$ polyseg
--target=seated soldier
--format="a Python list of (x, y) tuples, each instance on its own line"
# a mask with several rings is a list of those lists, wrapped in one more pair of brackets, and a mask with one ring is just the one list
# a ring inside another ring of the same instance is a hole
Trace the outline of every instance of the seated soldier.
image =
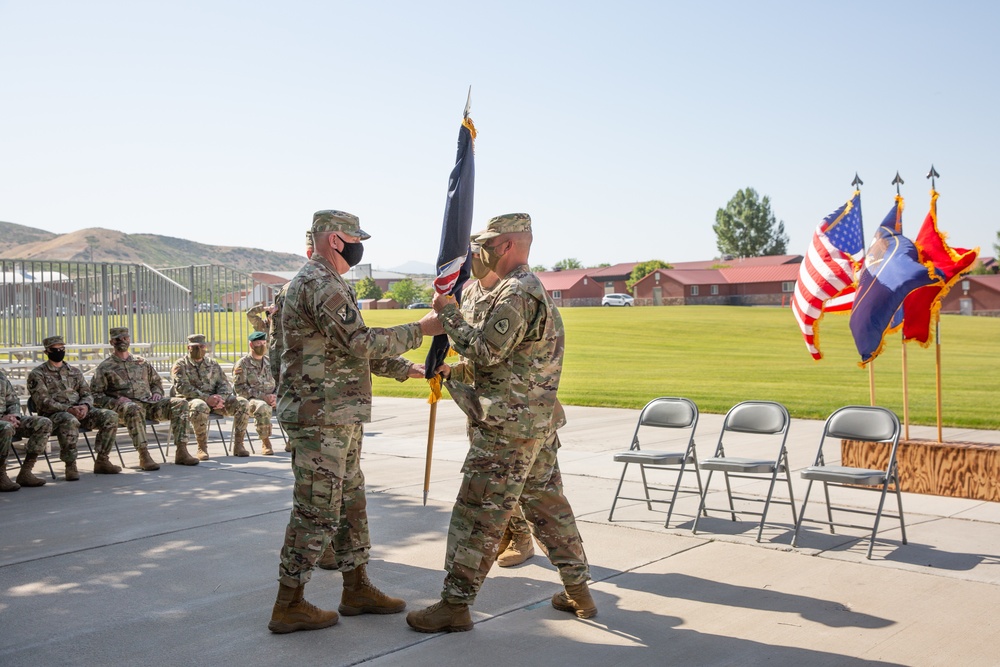
[(115, 411), (127, 427), (135, 448), (139, 452), (141, 469), (147, 471), (159, 470), (159, 465), (149, 456), (145, 434), (145, 420), (158, 421), (169, 419), (175, 448), (175, 464), (198, 465), (198, 459), (188, 454), (186, 447), (189, 410), (188, 402), (182, 398), (164, 398), (162, 380), (156, 370), (143, 358), (129, 353), (130, 339), (129, 329), (125, 327), (110, 328), (110, 342), (114, 348), (113, 353), (98, 366), (90, 383), (96, 406)]
[(97, 431), (95, 442), (97, 450), (94, 472), (98, 474), (116, 474), (122, 469), (110, 462), (109, 454), (115, 443), (118, 425), (118, 415), (112, 411), (94, 407), (93, 397), (81, 370), (63, 361), (65, 354), (65, 345), (62, 336), (49, 336), (42, 341), (48, 361), (33, 369), (28, 377), (27, 386), (36, 414), (51, 419), (53, 431), (59, 441), (60, 459), (64, 462), (66, 481), (75, 481), (79, 479), (79, 473), (76, 466), (77, 448), (80, 427)]
[(207, 444), (209, 413), (233, 417), (233, 455), (240, 457), (250, 456), (243, 445), (248, 419), (248, 401), (236, 395), (218, 363), (207, 356), (207, 343), (204, 334), (193, 334), (188, 337), (188, 355), (177, 360), (171, 369), (172, 394), (189, 400), (191, 425), (196, 435), (198, 450), (197, 455), (200, 460), (209, 460)]
[(275, 382), (270, 369), (270, 362), (265, 352), (267, 347), (266, 336), (262, 331), (254, 331), (248, 337), (252, 353), (238, 360), (233, 370), (235, 394), (249, 401), (249, 414), (254, 416), (256, 431), (261, 440), (261, 450), (263, 455), (272, 455), (273, 451), (270, 441), (272, 430), (271, 418), (273, 409), (276, 405)]
[[(52, 422), (45, 417), (21, 416), (20, 401), (14, 388), (2, 370), (0, 370), (0, 492), (8, 492), (17, 491), (21, 486), (34, 487), (45, 485), (45, 480), (35, 476), (32, 471), (38, 456), (44, 449), (52, 429)], [(28, 438), (25, 451), (26, 455), (15, 481), (10, 480), (6, 472), (6, 461), (12, 450), (12, 443), (15, 436)]]

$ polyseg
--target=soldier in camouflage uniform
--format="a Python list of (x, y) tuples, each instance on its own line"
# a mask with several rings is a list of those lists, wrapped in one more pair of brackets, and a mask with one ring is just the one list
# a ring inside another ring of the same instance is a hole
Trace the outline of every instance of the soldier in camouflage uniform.
[(271, 419), (272, 410), (276, 405), (275, 381), (271, 374), (269, 360), (265, 352), (267, 343), (263, 331), (255, 331), (248, 336), (251, 353), (237, 361), (233, 369), (234, 388), (237, 395), (248, 401), (248, 413), (255, 418), (256, 431), (261, 441), (261, 450), (263, 455), (274, 455), (270, 440), (272, 429)]
[(209, 413), (233, 417), (233, 456), (246, 457), (250, 455), (243, 445), (248, 421), (248, 400), (236, 395), (224, 372), (215, 360), (207, 356), (207, 341), (203, 334), (188, 335), (188, 355), (177, 360), (171, 370), (172, 388), (170, 394), (188, 399), (190, 423), (196, 435), (198, 460), (209, 460), (208, 445)]
[(188, 402), (180, 397), (164, 398), (162, 381), (156, 370), (142, 357), (130, 354), (130, 333), (127, 327), (112, 327), (110, 331), (110, 342), (114, 349), (113, 353), (98, 366), (91, 381), (91, 388), (96, 406), (115, 411), (128, 429), (134, 446), (140, 457), (139, 463), (142, 470), (149, 471), (158, 470), (159, 466), (148, 453), (148, 446), (145, 434), (145, 420), (158, 421), (169, 420), (175, 447), (175, 464), (196, 465), (200, 462), (186, 451), (189, 411)]
[(65, 354), (65, 345), (62, 336), (49, 336), (42, 341), (49, 361), (32, 370), (26, 382), (35, 413), (50, 419), (60, 447), (60, 459), (64, 462), (67, 482), (80, 479), (76, 464), (79, 427), (97, 431), (95, 442), (97, 454), (93, 471), (98, 474), (118, 474), (122, 469), (110, 461), (109, 454), (114, 445), (118, 427), (118, 416), (112, 411), (94, 407), (93, 396), (81, 370), (63, 361)]
[[(1, 369), (0, 371), (0, 437), (0, 492), (8, 492), (17, 491), (21, 486), (34, 487), (45, 485), (45, 480), (34, 475), (32, 469), (37, 460), (38, 455), (42, 453), (52, 429), (51, 421), (45, 417), (21, 416), (20, 400), (13, 386)], [(6, 472), (6, 463), (13, 447), (12, 443), (15, 436), (26, 438), (25, 457), (15, 481), (10, 480)]]
[[(480, 254), (481, 245), (474, 234), (470, 240), (470, 252), (472, 256), (471, 272), (475, 280), (468, 283), (463, 288), (460, 309), (464, 320), (476, 328), (481, 324), (490, 306), (489, 294), (501, 279), (495, 273), (487, 268), (482, 262)], [(524, 563), (534, 555), (534, 551), (531, 530), (518, 503), (513, 512), (498, 549), (497, 566), (502, 567), (511, 567)], [(447, 386), (452, 389), (457, 389), (455, 382), (471, 385), (475, 382), (472, 362), (463, 357), (458, 363), (452, 365)], [(554, 431), (543, 447), (558, 447), (558, 439)], [(455, 391), (454, 396), (461, 397), (460, 391)], [(470, 420), (470, 434), (474, 423)]]
[[(496, 557), (501, 537), (519, 498), (526, 518), (535, 526), (539, 540), (547, 547), (550, 560), (558, 567), (565, 590), (552, 597), (553, 607), (589, 619), (597, 611), (587, 585), (589, 570), (572, 510), (563, 493), (554, 448), (543, 445), (565, 421), (556, 398), (564, 350), (564, 333), (560, 314), (527, 264), (531, 241), (530, 217), (525, 214), (508, 214), (491, 219), (485, 231), (478, 233), (483, 264), (502, 278), (488, 296), (489, 307), (479, 327), (465, 322), (453, 296), (436, 295), (432, 304), (457, 351), (473, 363), (474, 390), (479, 402), (464, 408), (475, 423), (471, 430), (471, 446), (463, 467), (464, 478), (451, 517), (446, 555), (446, 575), (440, 603), (407, 616), (408, 625), (421, 632), (464, 631), (474, 627), (469, 609)], [(450, 374), (448, 366), (442, 364), (441, 373)]]
[(421, 345), (422, 337), (444, 331), (431, 312), (419, 322), (374, 330), (365, 326), (352, 288), (340, 277), (362, 258), (362, 241), (371, 237), (360, 228), (358, 217), (339, 211), (319, 211), (314, 215), (312, 229), (315, 251), (312, 258), (289, 284), (281, 311), (282, 347), (277, 416), (291, 441), (294, 477), (293, 506), (280, 557), (278, 594), (268, 627), (272, 632), (283, 633), (328, 627), (338, 622), (337, 612), (320, 610), (303, 599), (303, 590), (328, 543), (335, 543), (335, 567), (343, 572), (344, 586), (339, 612), (345, 615), (399, 613), (405, 608), (405, 601), (386, 595), (367, 579), (366, 568), (370, 546), (363, 475), (360, 464), (363, 424), (371, 419), (371, 372), (401, 380), (424, 377), (423, 366), (395, 356)]

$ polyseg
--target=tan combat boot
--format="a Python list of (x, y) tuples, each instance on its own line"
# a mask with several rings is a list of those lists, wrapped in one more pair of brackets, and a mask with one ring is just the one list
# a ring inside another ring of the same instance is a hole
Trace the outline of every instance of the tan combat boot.
[[(199, 464), (201, 456), (200, 445), (199, 446), (199, 458), (195, 458), (188, 453), (186, 444), (175, 443), (175, 464), (191, 466)], [(207, 451), (204, 458), (208, 459)]]
[(94, 474), (116, 474), (121, 471), (121, 467), (111, 463), (107, 454), (99, 454), (95, 460), (94, 469)]
[(284, 451), (287, 452), (292, 452), (292, 449), (290, 443), (286, 440), (285, 442)]
[(210, 456), (209, 455), (207, 441), (207, 434), (200, 436), (196, 436), (197, 442), (197, 460), (209, 460)]
[[(139, 454), (139, 465), (142, 471), (152, 471), (159, 470), (160, 466), (153, 459), (150, 455), (147, 448), (145, 447), (138, 450)], [(96, 473), (96, 466), (95, 471)]]
[(274, 454), (272, 446), (269, 437), (261, 436), (261, 451), (262, 455), (272, 455)]
[(295, 587), (279, 584), (279, 590), (268, 627), (271, 632), (281, 634), (304, 630), (313, 630), (334, 626), (339, 620), (338, 612), (321, 610), (303, 599), (304, 586)]
[(332, 544), (328, 544), (326, 548), (321, 555), (317, 562), (317, 567), (326, 570), (336, 570), (338, 569), (336, 556)]
[(410, 612), (406, 618), (407, 624), (416, 631), (427, 633), (446, 632), (459, 632), (471, 630), (474, 626), (468, 604), (448, 603), (443, 600), (423, 610)]
[(343, 572), (344, 584), (341, 603), (338, 609), (343, 616), (353, 616), (365, 613), (384, 614), (392, 614), (402, 612), (406, 606), (405, 600), (388, 596), (371, 583), (366, 574), (366, 565), (362, 564), (355, 569)]
[(28, 454), (25, 458), (16, 480), (19, 485), (23, 487), (38, 487), (46, 484), (45, 480), (37, 477), (33, 474), (32, 469), (37, 460), (37, 454)]
[(65, 464), (65, 477), (66, 481), (78, 481), (80, 477), (75, 460), (74, 462), (68, 463)]
[(510, 529), (510, 523), (509, 520), (499, 544), (497, 555), (504, 553), (507, 549), (513, 537), (513, 535)]
[(534, 551), (532, 537), (530, 533), (516, 533), (513, 537), (506, 550), (499, 555), (497, 559), (497, 563), (499, 567), (512, 567), (523, 563), (534, 556)]
[(20, 489), (20, 485), (9, 478), (6, 470), (7, 456), (0, 457), (0, 492), (12, 492)]
[(586, 582), (579, 584), (565, 586), (565, 591), (557, 593), (552, 597), (552, 605), (555, 609), (572, 613), (582, 619), (591, 618), (597, 615), (597, 609)]
[(234, 436), (233, 447), (233, 455), (237, 457), (248, 457), (249, 453), (246, 449), (243, 444), (243, 435)]

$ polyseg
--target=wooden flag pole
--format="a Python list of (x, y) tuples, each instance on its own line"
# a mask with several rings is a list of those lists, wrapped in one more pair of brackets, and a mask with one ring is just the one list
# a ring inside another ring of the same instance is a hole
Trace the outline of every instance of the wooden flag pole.
[(939, 443), (943, 442), (942, 435), (942, 405), (941, 360), (940, 327), (940, 321), (936, 322), (935, 340), (936, 360), (935, 364), (936, 378), (936, 408), (937, 430), (937, 439)]
[(437, 405), (438, 400), (436, 400), (430, 404), (426, 456), (423, 489), (423, 505), (426, 506), (429, 491), (433, 446), (435, 430)]
[(903, 413), (904, 439), (909, 440), (909, 419), (908, 396), (908, 379), (907, 356), (907, 349), (905, 340), (902, 340), (902, 335), (901, 333), (902, 349), (902, 374), (903, 396)]
[(870, 406), (875, 406), (875, 391), (874, 368), (874, 358), (868, 363), (869, 375)]

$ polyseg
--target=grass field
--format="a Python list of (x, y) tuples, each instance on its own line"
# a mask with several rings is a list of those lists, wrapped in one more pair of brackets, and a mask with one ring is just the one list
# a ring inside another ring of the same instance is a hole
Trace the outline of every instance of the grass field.
[[(822, 321), (820, 346), (825, 358), (815, 363), (809, 355), (789, 308), (691, 307), (567, 308), (561, 310), (567, 333), (566, 355), (559, 395), (564, 404), (638, 408), (656, 396), (686, 396), (695, 401), (703, 412), (723, 413), (742, 399), (776, 400), (787, 406), (793, 417), (822, 419), (840, 405), (869, 403), (869, 373), (860, 367), (846, 317), (831, 315)], [(1000, 430), (1000, 410), (992, 403), (1000, 397), (1000, 360), (997, 353), (1000, 336), (1000, 319), (956, 316), (941, 317), (942, 396), (943, 425)], [(935, 424), (935, 349), (907, 343), (910, 424)], [(903, 415), (901, 344), (896, 333), (875, 363), (875, 402)], [(414, 380), (403, 383), (376, 377), (373, 386), (376, 396), (427, 397), (426, 384)], [(426, 311), (365, 311), (368, 326), (389, 326), (416, 319)], [(423, 362), (427, 344), (407, 357)]]

